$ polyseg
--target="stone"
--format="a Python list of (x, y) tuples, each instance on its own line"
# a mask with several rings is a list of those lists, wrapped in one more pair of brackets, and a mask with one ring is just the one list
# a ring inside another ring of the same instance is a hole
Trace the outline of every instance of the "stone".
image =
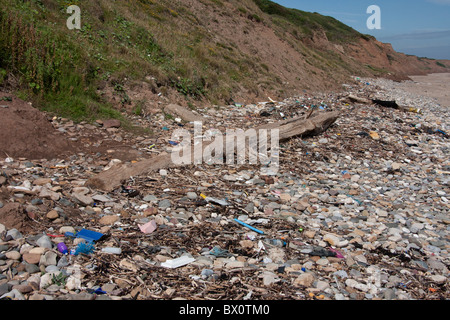
[(323, 240), (327, 242), (332, 246), (338, 246), (338, 245), (340, 242), (340, 238), (332, 234), (326, 234), (323, 238)]
[(263, 285), (265, 286), (269, 286), (280, 281), (280, 280), (276, 274), (272, 272), (265, 271), (262, 276), (263, 278)]
[(197, 193), (193, 192), (187, 192), (186, 196), (190, 199), (193, 200), (197, 199), (198, 196)]
[(110, 119), (108, 120), (103, 120), (103, 126), (105, 129), (112, 128), (120, 128), (121, 126), (121, 121), (116, 119)]
[(447, 280), (447, 277), (440, 275), (433, 275), (429, 277), (430, 280), (436, 283), (442, 285), (440, 284), (444, 284)]
[(59, 228), (59, 233), (64, 235), (67, 232), (74, 234), (76, 234), (76, 231), (74, 227), (70, 226), (63, 226)]
[(36, 243), (38, 246), (51, 249), (53, 247), (52, 242), (48, 236), (44, 235), (43, 234), (36, 242)]
[(24, 253), (26, 254), (23, 254), (23, 260), (24, 260), (29, 264), (37, 264), (39, 263), (41, 258), (41, 254), (28, 253)]
[(59, 213), (55, 210), (52, 210), (48, 212), (46, 216), (47, 216), (48, 219), (53, 220), (59, 217)]
[(311, 287), (315, 280), (315, 276), (311, 273), (310, 272), (306, 272), (299, 275), (294, 281), (294, 285), (297, 285), (307, 287)]
[(13, 260), (18, 260), (22, 257), (21, 256), (20, 252), (16, 251), (10, 251), (5, 253), (6, 258)]
[(58, 201), (60, 198), (60, 194), (56, 192), (49, 190), (45, 187), (41, 189), (39, 196), (41, 198), (54, 200), (52, 201)]
[(80, 204), (84, 206), (88, 206), (93, 204), (94, 202), (93, 198), (87, 195), (84, 195), (80, 193), (74, 193), (73, 192), (72, 197), (75, 202)]
[(113, 201), (112, 200), (112, 199), (106, 196), (102, 195), (98, 194), (100, 195), (94, 195), (92, 198), (93, 200), (105, 203)]
[(21, 293), (23, 294), (25, 293), (29, 293), (33, 291), (33, 289), (31, 285), (25, 284), (20, 284), (12, 287), (13, 289), (17, 290)]
[(52, 183), (52, 179), (48, 178), (37, 178), (39, 179), (35, 179), (33, 182), (34, 185), (41, 186), (48, 184), (51, 184)]
[(99, 219), (99, 223), (105, 225), (111, 225), (118, 221), (120, 218), (119, 216), (115, 215), (105, 215)]
[(57, 260), (57, 255), (55, 252), (51, 251), (47, 251), (44, 255), (41, 255), (41, 258), (39, 263), (40, 265), (49, 266), (56, 266), (57, 263), (56, 258)]
[(171, 203), (170, 200), (166, 199), (163, 200), (162, 200), (158, 203), (158, 207), (162, 209), (165, 209), (171, 207)]
[[(40, 262), (38, 261), (35, 263), (26, 263), (25, 268), (26, 272), (30, 273), (28, 274), (33, 274), (41, 271), (40, 270), (39, 266), (36, 264)], [(30, 279), (27, 280), (30, 281)], [(40, 256), (39, 259), (40, 261)]]
[(383, 299), (386, 300), (394, 300), (396, 297), (395, 291), (393, 289), (389, 288), (385, 290), (383, 294)]
[(146, 195), (143, 199), (143, 201), (150, 202), (157, 202), (158, 200), (156, 196), (152, 195)]

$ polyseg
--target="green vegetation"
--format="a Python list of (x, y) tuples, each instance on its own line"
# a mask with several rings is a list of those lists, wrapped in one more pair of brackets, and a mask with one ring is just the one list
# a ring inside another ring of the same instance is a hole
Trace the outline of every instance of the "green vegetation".
[(301, 33), (307, 35), (311, 35), (314, 30), (324, 29), (329, 40), (333, 42), (343, 42), (353, 40), (361, 37), (361, 34), (352, 28), (331, 17), (321, 15), (317, 13), (312, 13), (299, 10), (287, 8), (269, 0), (254, 0), (258, 7), (264, 12), (272, 16), (281, 17), (299, 28)]
[[(125, 110), (138, 115), (144, 113), (145, 101), (131, 101), (130, 85), (141, 82), (148, 77), (155, 79), (155, 92), (165, 93), (169, 90), (180, 93), (190, 103), (203, 100), (218, 104), (231, 100), (235, 91), (244, 89), (248, 92), (257, 93), (260, 88), (275, 88), (281, 92), (284, 88), (281, 80), (268, 63), (246, 53), (234, 43), (211, 33), (203, 17), (196, 16), (184, 2), (167, 0), (92, 0), (88, 1), (72, 0), (0, 0), (0, 86), (9, 83), (9, 75), (13, 75), (14, 88), (19, 97), (31, 101), (41, 109), (77, 121), (104, 118), (119, 118), (124, 120), (121, 112)], [(301, 43), (302, 38), (310, 36), (314, 30), (324, 29), (329, 40), (338, 43), (362, 36), (349, 27), (332, 18), (283, 7), (268, 0), (249, 0), (224, 2), (220, 0), (200, 0), (199, 2), (221, 16), (241, 15), (256, 23), (276, 28), (276, 33), (303, 54), (310, 65), (329, 73), (335, 67), (344, 68), (345, 64), (337, 54), (307, 48)], [(68, 5), (79, 5), (81, 9), (81, 30), (69, 30), (65, 24), (70, 15), (66, 12)], [(118, 103), (108, 101), (99, 88), (109, 88)]]

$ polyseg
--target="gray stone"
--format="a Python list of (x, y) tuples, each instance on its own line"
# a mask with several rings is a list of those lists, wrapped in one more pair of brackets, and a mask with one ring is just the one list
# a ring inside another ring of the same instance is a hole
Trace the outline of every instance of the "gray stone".
[(72, 196), (73, 200), (78, 203), (84, 206), (88, 206), (93, 204), (94, 202), (93, 198), (87, 195), (85, 195), (78, 193), (73, 193)]
[(35, 273), (40, 272), (40, 267), (35, 264), (30, 264), (25, 262), (25, 270), (30, 274), (31, 274)]
[(148, 195), (144, 197), (143, 200), (143, 201), (150, 202), (156, 202), (158, 200), (156, 196), (152, 195)]
[(6, 234), (6, 237), (10, 236), (11, 238), (15, 240), (23, 238), (23, 237), (22, 233), (17, 230), (18, 229), (12, 228), (14, 229), (10, 229)]
[(196, 198), (198, 197), (197, 194), (194, 192), (187, 192), (187, 197), (192, 200), (198, 199)]
[(389, 288), (385, 290), (383, 295), (383, 299), (386, 300), (394, 300), (396, 297), (395, 291), (392, 289)]
[(170, 200), (166, 199), (161, 200), (158, 204), (158, 207), (162, 209), (168, 208), (171, 207), (171, 203)]
[(38, 246), (51, 249), (53, 245), (52, 242), (48, 236), (44, 235), (43, 234), (36, 242), (36, 243)]

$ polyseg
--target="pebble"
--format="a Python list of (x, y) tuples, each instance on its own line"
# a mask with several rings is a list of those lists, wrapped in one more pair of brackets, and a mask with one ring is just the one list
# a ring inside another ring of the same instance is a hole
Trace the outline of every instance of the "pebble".
[(44, 235), (40, 237), (36, 242), (37, 245), (44, 248), (49, 248), (50, 250), (53, 246), (53, 245), (49, 237), (45, 235)]
[[(189, 295), (203, 296), (209, 294), (203, 288), (212, 280), (217, 287), (247, 288), (240, 297), (260, 299), (276, 293), (283, 286), (283, 298), (297, 297), (304, 292), (337, 300), (364, 299), (449, 299), (448, 293), (444, 290), (449, 275), (448, 264), (450, 167), (447, 162), (449, 148), (447, 138), (429, 130), (440, 129), (448, 132), (448, 112), (425, 97), (411, 97), (401, 90), (401, 84), (381, 79), (373, 79), (370, 86), (353, 84), (346, 88), (353, 94), (392, 99), (423, 110), (423, 114), (384, 109), (378, 106), (343, 103), (333, 94), (302, 95), (271, 104), (218, 107), (213, 116), (221, 115), (218, 127), (230, 127), (251, 121), (281, 120), (278, 111), (261, 120), (256, 116), (262, 108), (272, 106), (287, 116), (305, 116), (310, 105), (326, 102), (327, 108), (341, 110), (343, 114), (323, 135), (288, 141), (289, 149), (281, 148), (281, 164), (279, 172), (268, 175), (260, 172), (258, 166), (198, 166), (194, 170), (185, 168), (163, 169), (143, 177), (134, 177), (125, 183), (141, 193), (132, 197), (117, 191), (99, 194), (84, 185), (93, 172), (101, 172), (115, 161), (96, 155), (76, 154), (64, 161), (34, 161), (31, 167), (26, 159), (7, 163), (0, 157), (0, 167), (15, 179), (3, 180), (2, 186), (21, 187), (12, 192), (11, 199), (2, 198), (0, 208), (12, 202), (43, 224), (36, 224), (37, 234), (22, 234), (19, 226), (0, 224), (0, 232), (6, 236), (0, 246), (0, 296), (33, 300), (53, 299), (58, 300), (96, 299), (88, 290), (100, 285), (110, 298), (131, 299), (129, 292), (147, 294), (140, 287), (144, 281), (155, 298), (173, 298), (184, 291), (187, 282)], [(94, 243), (95, 251), (74, 256), (74, 250), (86, 240), (63, 236), (68, 232), (75, 234), (83, 228), (108, 234), (106, 238)], [(156, 142), (149, 137), (134, 140), (119, 128), (94, 127), (85, 129), (103, 132), (106, 139), (122, 138), (138, 150)], [(189, 265), (171, 270), (172, 276), (167, 279), (154, 268), (147, 268), (181, 256), (187, 252), (196, 260)], [(54, 125), (71, 133), (87, 125), (55, 120)], [(138, 226), (155, 220), (158, 229), (150, 235), (143, 234)], [(165, 118), (151, 120), (162, 126), (151, 129), (179, 128)], [(200, 194), (228, 201), (228, 206), (202, 201)], [(73, 254), (62, 255), (55, 247), (58, 242), (65, 242)], [(232, 221), (234, 216), (265, 233), (261, 234)], [(164, 142), (157, 142), (151, 153), (165, 150)], [(167, 287), (162, 291), (151, 286), (158, 279)], [(210, 252), (218, 244), (222, 250), (218, 257)], [(54, 277), (65, 278), (65, 284), (54, 284)], [(107, 248), (116, 248), (116, 255), (103, 252)], [(111, 281), (101, 283), (98, 272)], [(139, 275), (127, 279), (121, 273)], [(107, 271), (106, 261), (115, 267)], [(68, 168), (70, 175), (57, 168)]]

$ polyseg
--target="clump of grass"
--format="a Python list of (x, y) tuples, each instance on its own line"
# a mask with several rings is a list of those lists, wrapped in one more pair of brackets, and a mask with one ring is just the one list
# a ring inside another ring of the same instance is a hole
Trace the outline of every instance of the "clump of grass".
[(329, 40), (333, 42), (343, 42), (358, 38), (362, 35), (352, 28), (331, 17), (321, 15), (317, 13), (306, 12), (301, 10), (287, 8), (269, 0), (253, 0), (262, 11), (272, 16), (281, 17), (298, 27), (303, 34), (307, 35), (311, 35), (314, 30), (324, 29)]

